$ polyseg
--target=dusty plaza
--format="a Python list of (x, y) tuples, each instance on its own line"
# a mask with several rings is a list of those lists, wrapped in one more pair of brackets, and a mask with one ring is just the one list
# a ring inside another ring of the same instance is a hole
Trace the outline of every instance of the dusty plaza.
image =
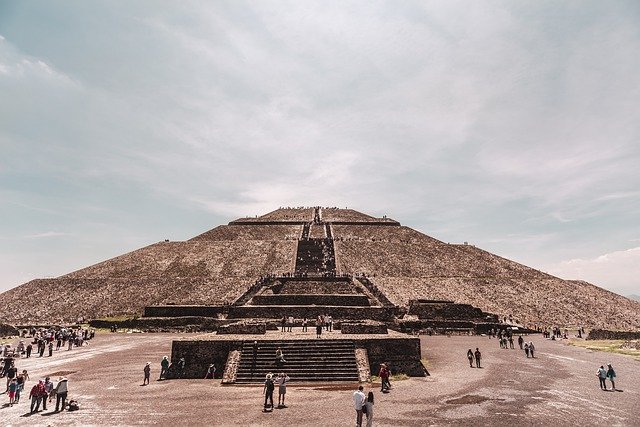
[[(431, 376), (393, 381), (391, 392), (382, 394), (379, 383), (365, 384), (365, 392), (372, 390), (375, 395), (374, 425), (402, 426), (447, 425), (604, 425), (637, 426), (640, 419), (640, 399), (638, 362), (627, 356), (592, 351), (568, 345), (567, 340), (551, 341), (536, 334), (527, 338), (536, 344), (536, 358), (527, 358), (520, 349), (500, 349), (497, 340), (482, 336), (420, 336), (422, 353)], [(292, 425), (347, 426), (355, 423), (352, 395), (359, 383), (291, 383), (287, 393), (287, 407), (266, 413), (262, 412), (263, 397), (261, 385), (221, 385), (220, 379), (178, 379), (157, 381), (162, 357), (171, 354), (171, 340), (206, 338), (208, 334), (136, 334), (99, 332), (89, 345), (69, 351), (63, 348), (50, 357), (17, 358), (19, 370), (28, 369), (30, 377), (25, 390), (41, 377), (65, 375), (69, 381), (69, 399), (77, 399), (81, 406), (79, 411), (55, 413), (50, 403), (49, 410), (30, 415), (28, 395), (11, 408), (5, 400), (0, 411), (1, 424), (7, 426), (36, 425), (68, 426), (111, 425), (264, 425), (271, 426)], [(618, 374), (617, 392), (600, 391), (595, 373), (599, 366), (611, 362)], [(482, 369), (470, 368), (465, 355), (468, 348), (482, 350)], [(152, 368), (150, 385), (142, 386), (143, 368), (150, 360)], [(268, 332), (277, 338), (282, 332)]]

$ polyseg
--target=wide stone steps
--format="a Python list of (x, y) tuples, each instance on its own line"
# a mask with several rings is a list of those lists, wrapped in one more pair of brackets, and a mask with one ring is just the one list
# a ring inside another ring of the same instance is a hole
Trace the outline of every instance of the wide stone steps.
[[(293, 382), (330, 381), (359, 381), (354, 342), (350, 340), (282, 340), (278, 341), (259, 341), (257, 350), (254, 358), (253, 341), (244, 341), (236, 376), (236, 383), (262, 383), (267, 373), (273, 373), (286, 372)], [(281, 364), (276, 363), (275, 355), (278, 348), (282, 349), (284, 355), (285, 363)]]

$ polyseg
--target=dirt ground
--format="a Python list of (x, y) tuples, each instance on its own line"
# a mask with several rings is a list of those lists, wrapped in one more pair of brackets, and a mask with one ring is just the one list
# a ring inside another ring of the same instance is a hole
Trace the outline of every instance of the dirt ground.
[[(9, 407), (7, 394), (0, 396), (0, 425), (13, 426), (49, 425), (53, 426), (188, 425), (347, 426), (355, 424), (355, 412), (352, 405), (352, 394), (358, 384), (292, 384), (288, 388), (285, 408), (262, 413), (262, 386), (221, 386), (219, 380), (178, 380), (156, 381), (162, 356), (170, 354), (172, 340), (186, 337), (193, 339), (197, 334), (119, 334), (101, 333), (84, 348), (54, 352), (53, 357), (18, 359), (17, 368), (28, 370), (31, 377), (19, 404)], [(537, 349), (535, 359), (527, 359), (522, 350), (500, 350), (497, 340), (484, 337), (434, 337), (421, 337), (423, 354), (427, 360), (431, 376), (394, 382), (390, 394), (380, 394), (379, 384), (365, 385), (365, 392), (372, 390), (375, 394), (374, 426), (474, 425), (478, 426), (547, 425), (564, 426), (575, 425), (640, 426), (640, 363), (624, 356), (587, 350), (532, 336)], [(69, 397), (79, 400), (82, 409), (75, 412), (54, 413), (55, 402), (45, 411), (30, 416), (28, 394), (34, 381), (47, 375), (57, 378), (61, 372), (69, 379)], [(611, 362), (617, 371), (619, 392), (600, 391), (595, 373), (598, 366)], [(466, 358), (466, 349), (477, 347), (483, 352), (482, 369), (470, 368)], [(142, 369), (147, 361), (152, 362), (152, 380), (150, 385), (142, 386)]]

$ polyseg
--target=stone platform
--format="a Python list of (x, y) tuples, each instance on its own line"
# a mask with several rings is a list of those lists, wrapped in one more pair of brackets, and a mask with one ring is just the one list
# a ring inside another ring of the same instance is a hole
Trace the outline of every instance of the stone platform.
[[(204, 335), (194, 340), (177, 340), (172, 343), (171, 361), (174, 367), (181, 358), (185, 358), (185, 369), (181, 376), (173, 367), (169, 373), (169, 378), (204, 378), (209, 365), (214, 363), (218, 372), (225, 371), (225, 383), (231, 384), (235, 383), (238, 366), (242, 364), (242, 359), (247, 357), (247, 345), (257, 341), (260, 349), (280, 344), (286, 354), (291, 352), (293, 347), (302, 345), (311, 350), (310, 354), (322, 352), (324, 343), (334, 345), (338, 343), (353, 344), (354, 354), (366, 354), (365, 362), (368, 366), (364, 367), (358, 366), (358, 370), (366, 368), (370, 373), (377, 373), (381, 363), (388, 363), (394, 373), (403, 373), (409, 376), (426, 376), (426, 371), (421, 362), (421, 350), (419, 338), (391, 331), (387, 334), (343, 334), (337, 331), (328, 332), (323, 330), (321, 338), (317, 340), (315, 329), (310, 327), (308, 332), (281, 332), (269, 331), (265, 334), (257, 335), (226, 335), (210, 334)], [(330, 381), (330, 376), (319, 377), (305, 376), (305, 381)], [(312, 368), (316, 369), (324, 362), (315, 360)], [(264, 375), (256, 376), (256, 381), (264, 381)], [(340, 381), (340, 377), (333, 380)], [(275, 351), (272, 356), (275, 360)]]

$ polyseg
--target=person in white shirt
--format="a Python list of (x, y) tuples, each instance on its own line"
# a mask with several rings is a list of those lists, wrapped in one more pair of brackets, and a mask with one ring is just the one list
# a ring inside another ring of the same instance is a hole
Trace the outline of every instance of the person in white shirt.
[(359, 386), (357, 391), (353, 395), (354, 407), (356, 411), (356, 427), (362, 427), (362, 419), (363, 413), (362, 408), (365, 403), (366, 398), (363, 390), (363, 386)]

